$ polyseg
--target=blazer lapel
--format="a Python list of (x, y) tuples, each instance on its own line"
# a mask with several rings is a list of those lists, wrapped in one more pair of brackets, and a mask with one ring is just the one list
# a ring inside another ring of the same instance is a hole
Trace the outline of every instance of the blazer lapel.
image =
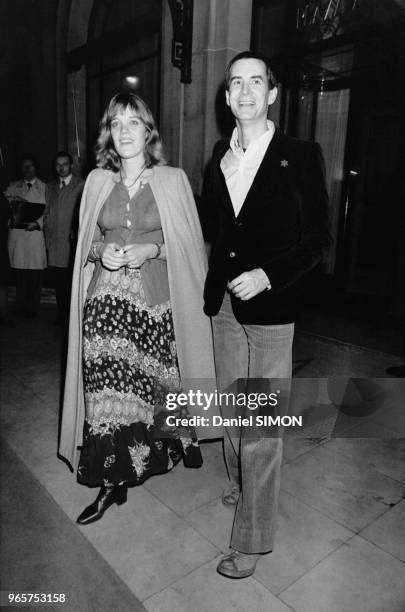
[(50, 186), (51, 194), (51, 199), (54, 199), (56, 202), (58, 197), (60, 189), (59, 186), (59, 182), (56, 180), (52, 182)]
[(75, 188), (76, 184), (76, 178), (73, 174), (72, 177), (69, 183), (66, 185), (65, 186), (63, 190), (60, 190), (60, 187), (58, 183), (58, 190), (61, 191), (61, 195), (62, 193), (66, 194), (73, 190)]
[(216, 169), (217, 181), (214, 187), (214, 191), (219, 191), (220, 196), (220, 202), (224, 204), (224, 207), (227, 213), (231, 215), (235, 220), (235, 215), (233, 206), (226, 183), (225, 178), (220, 166), (221, 161), (223, 157), (229, 148), (229, 139), (226, 146), (221, 151), (216, 160)]
[(77, 186), (80, 182), (80, 179), (74, 175), (72, 175), (72, 178), (68, 185), (66, 187), (67, 190), (73, 191)]
[(225, 178), (222, 171), (219, 166), (219, 177), (220, 187), (222, 194), (221, 202), (224, 202), (225, 208), (228, 213), (235, 219), (235, 214), (232, 202), (230, 197)]
[(284, 136), (281, 131), (277, 128), (265, 154), (239, 213), (238, 218), (242, 218), (253, 202), (260, 201), (263, 197), (263, 190), (266, 185), (266, 196), (270, 195), (276, 191), (280, 184), (280, 173), (285, 172), (283, 161), (289, 163), (285, 158), (283, 143)]

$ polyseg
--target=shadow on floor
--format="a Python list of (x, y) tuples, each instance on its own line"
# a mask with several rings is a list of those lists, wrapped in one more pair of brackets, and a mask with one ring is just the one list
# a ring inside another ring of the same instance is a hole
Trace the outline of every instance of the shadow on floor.
[(2, 591), (66, 594), (66, 603), (47, 605), (53, 610), (69, 611), (76, 610), (93, 610), (99, 612), (114, 610), (140, 612), (145, 608), (74, 525), (6, 443), (2, 440), (0, 451), (1, 461), (1, 489), (0, 504), (1, 538), (0, 561)]

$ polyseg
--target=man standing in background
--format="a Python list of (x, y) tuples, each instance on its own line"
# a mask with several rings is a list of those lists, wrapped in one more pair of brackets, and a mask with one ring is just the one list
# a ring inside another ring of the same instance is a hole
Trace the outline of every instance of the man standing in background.
[(81, 179), (72, 174), (72, 157), (66, 151), (59, 151), (55, 157), (56, 179), (46, 185), (46, 206), (44, 216), (44, 229), (48, 258), (48, 265), (52, 274), (52, 279), (55, 290), (58, 312), (57, 324), (67, 324), (69, 309), (73, 252), (72, 254), (73, 240), (72, 234), (74, 219), (79, 205), (84, 183)]

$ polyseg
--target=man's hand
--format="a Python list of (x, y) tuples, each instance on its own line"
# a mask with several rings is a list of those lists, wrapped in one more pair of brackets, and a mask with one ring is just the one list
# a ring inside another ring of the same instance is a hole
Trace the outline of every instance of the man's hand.
[(127, 264), (127, 258), (125, 254), (124, 249), (119, 245), (115, 243), (110, 243), (100, 247), (100, 258), (103, 265), (106, 268), (113, 271), (117, 270)]
[(25, 228), (25, 231), (27, 231), (31, 232), (36, 230), (40, 230), (40, 226), (39, 225), (37, 222), (31, 222), (27, 224)]
[(232, 292), (235, 296), (244, 301), (251, 299), (263, 291), (269, 288), (269, 280), (264, 270), (260, 268), (257, 268), (243, 273), (228, 283), (228, 290)]

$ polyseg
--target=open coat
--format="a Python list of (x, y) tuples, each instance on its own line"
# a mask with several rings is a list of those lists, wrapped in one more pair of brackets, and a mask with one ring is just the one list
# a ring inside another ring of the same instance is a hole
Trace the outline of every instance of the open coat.
[(77, 212), (83, 187), (83, 181), (79, 178), (73, 175), (68, 185), (66, 185), (62, 191), (60, 188), (60, 180), (57, 179), (47, 184), (45, 193), (46, 203), (44, 214), (44, 232), (46, 245), (48, 253), (48, 266), (53, 266), (63, 268), (68, 268), (71, 261), (71, 254), (72, 244), (71, 235), (74, 230), (74, 222)]
[[(191, 188), (185, 174), (181, 169), (154, 166), (149, 182), (159, 210), (165, 242), (171, 302), (180, 376), (185, 388), (199, 388), (198, 379), (206, 390), (207, 386), (213, 390), (215, 383), (211, 325), (210, 320), (203, 312), (203, 291), (207, 268), (205, 248)], [(108, 170), (96, 169), (89, 174), (83, 193), (80, 212), (80, 227), (73, 276), (69, 331), (69, 341), (59, 453), (75, 468), (78, 461), (78, 448), (81, 444), (85, 412), (82, 366), (82, 327), (83, 309), (95, 265), (87, 260), (99, 214), (104, 203), (115, 185), (116, 175)], [(204, 428), (202, 432), (197, 430), (198, 437), (218, 437), (222, 433), (217, 429)]]

